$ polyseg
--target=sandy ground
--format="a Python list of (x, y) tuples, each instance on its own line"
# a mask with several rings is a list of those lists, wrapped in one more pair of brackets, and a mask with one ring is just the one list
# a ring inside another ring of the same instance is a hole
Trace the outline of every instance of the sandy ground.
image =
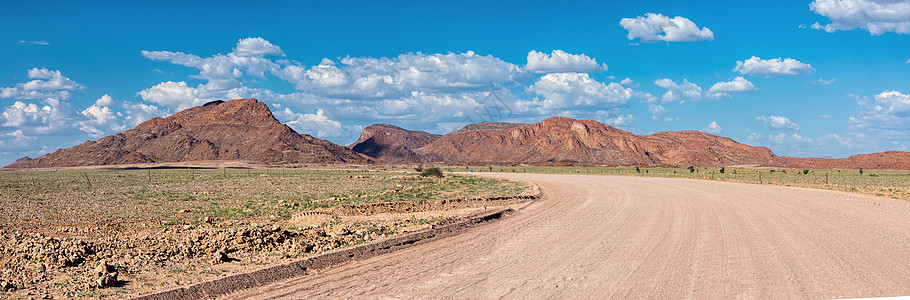
[(482, 225), (466, 233), (256, 289), (237, 292), (229, 298), (559, 298), (658, 298), (835, 298), (910, 295), (910, 202), (840, 192), (698, 180), (599, 176), (514, 174), (487, 174), (491, 176), (531, 181), (540, 185), (545, 197), (506, 219)]

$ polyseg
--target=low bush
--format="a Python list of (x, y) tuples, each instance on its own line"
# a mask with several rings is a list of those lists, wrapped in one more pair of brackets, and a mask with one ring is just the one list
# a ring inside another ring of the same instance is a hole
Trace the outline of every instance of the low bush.
[(429, 168), (425, 168), (420, 172), (420, 176), (427, 177), (431, 176), (436, 177), (440, 177), (440, 178), (444, 176), (442, 170), (436, 167), (431, 167)]

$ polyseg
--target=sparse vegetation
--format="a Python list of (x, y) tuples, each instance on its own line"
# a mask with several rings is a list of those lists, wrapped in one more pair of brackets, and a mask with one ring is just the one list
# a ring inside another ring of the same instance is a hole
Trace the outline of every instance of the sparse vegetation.
[(436, 167), (430, 167), (432, 168), (427, 168), (420, 172), (420, 175), (424, 177), (435, 177), (440, 178), (444, 177), (444, 175), (441, 169)]
[[(210, 279), (229, 271), (213, 271), (213, 263), (232, 263), (231, 272), (367, 242), (389, 235), (416, 229), (441, 221), (442, 217), (399, 220), (361, 221), (331, 217), (301, 224), (295, 217), (314, 209), (343, 205), (382, 202), (413, 202), (443, 199), (506, 196), (520, 194), (527, 187), (521, 183), (457, 174), (443, 177), (440, 168), (422, 168), (430, 177), (404, 173), (399, 170), (369, 170), (353, 169), (331, 170), (301, 168), (297, 169), (205, 169), (77, 170), (0, 172), (0, 255), (0, 264), (5, 265), (0, 277), (21, 293), (62, 295), (67, 298), (89, 295), (101, 296), (151, 290), (177, 281), (184, 283), (204, 278)], [(110, 260), (125, 286), (100, 288), (90, 274), (102, 259)]]

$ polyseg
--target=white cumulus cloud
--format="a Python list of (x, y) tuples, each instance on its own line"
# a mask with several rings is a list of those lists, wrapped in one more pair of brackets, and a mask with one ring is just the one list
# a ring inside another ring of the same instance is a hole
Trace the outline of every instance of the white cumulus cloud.
[(276, 116), (298, 132), (304, 134), (308, 134), (322, 138), (343, 136), (345, 132), (344, 126), (339, 122), (328, 118), (324, 110), (318, 109), (315, 114), (297, 113), (288, 108), (276, 112)]
[(871, 101), (864, 97), (857, 97), (857, 103), (860, 107), (857, 116), (849, 118), (849, 122), (851, 127), (867, 134), (876, 136), (885, 140), (908, 142), (906, 131), (910, 129), (910, 95), (902, 93), (898, 91), (891, 90), (882, 92), (874, 96)]
[(598, 64), (595, 58), (591, 58), (584, 54), (570, 54), (561, 50), (554, 50), (549, 54), (533, 50), (528, 53), (527, 60), (526, 70), (536, 73), (576, 72), (589, 73), (603, 72), (607, 70), (607, 64)]
[(185, 82), (180, 82), (166, 81), (137, 93), (143, 100), (160, 105), (178, 110), (181, 110), (202, 104), (215, 99), (209, 98), (204, 98), (199, 96), (196, 88), (189, 87)]
[(747, 92), (756, 90), (755, 86), (749, 81), (745, 79), (741, 76), (738, 76), (731, 81), (722, 82), (718, 82), (713, 85), (708, 91), (711, 96), (717, 98), (730, 97), (729, 93), (734, 93)]
[(791, 76), (811, 74), (816, 70), (810, 65), (791, 58), (777, 58), (765, 60), (753, 55), (751, 58), (744, 61), (737, 61), (736, 66), (732, 71), (752, 75), (789, 75)]
[(762, 122), (766, 127), (770, 129), (781, 130), (799, 130), (799, 125), (793, 122), (788, 118), (780, 116), (770, 115), (772, 116), (759, 116), (755, 118)]
[(647, 13), (644, 17), (640, 16), (635, 18), (624, 18), (620, 20), (620, 25), (628, 31), (627, 39), (632, 40), (637, 38), (646, 43), (663, 41), (670, 42), (714, 41), (714, 35), (712, 31), (706, 27), (699, 28), (695, 23), (685, 17), (677, 16), (672, 19), (661, 14)]
[(714, 134), (716, 135), (721, 133), (722, 131), (722, 127), (718, 125), (717, 121), (712, 121), (711, 123), (706, 126), (703, 130), (708, 133)]
[(887, 32), (893, 32), (901, 34), (910, 33), (910, 1), (902, 0), (814, 0), (810, 5), (810, 9), (818, 14), (829, 18), (831, 22), (823, 25), (817, 22), (812, 25), (813, 29), (822, 30), (832, 33), (838, 30), (848, 30), (859, 29), (868, 31), (873, 35), (880, 35)]
[(586, 73), (550, 73), (541, 77), (532, 85), (527, 90), (544, 97), (540, 105), (545, 110), (586, 107), (611, 108), (625, 106), (633, 96), (633, 90), (616, 83), (605, 84), (595, 80)]
[(654, 84), (668, 90), (661, 97), (662, 101), (667, 102), (683, 102), (687, 100), (694, 101), (702, 100), (703, 96), (703, 92), (702, 88), (695, 84), (690, 82), (684, 78), (682, 83), (677, 83), (672, 80), (666, 78), (655, 80)]
[(260, 37), (250, 38), (240, 39), (232, 52), (238, 56), (245, 57), (259, 57), (273, 55), (280, 56), (284, 56), (284, 52), (279, 47)]
[(24, 83), (20, 83), (13, 87), (0, 87), (0, 98), (28, 99), (57, 98), (66, 100), (71, 97), (70, 91), (81, 90), (85, 87), (66, 77), (58, 70), (52, 71), (46, 68), (33, 68), (28, 71), (28, 78), (33, 80)]

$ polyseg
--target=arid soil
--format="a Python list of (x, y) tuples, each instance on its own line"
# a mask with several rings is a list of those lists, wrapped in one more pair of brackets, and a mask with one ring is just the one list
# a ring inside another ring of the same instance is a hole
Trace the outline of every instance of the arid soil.
[(250, 271), (331, 251), (455, 221), (488, 207), (507, 206), (530, 201), (520, 195), (526, 186), (520, 183), (467, 176), (423, 177), (413, 173), (370, 170), (272, 169), (201, 169), (95, 170), (80, 168), (56, 171), (21, 171), (0, 173), (0, 281), (0, 299), (80, 298), (136, 295)]
[(530, 181), (539, 185), (545, 197), (501, 221), (482, 225), (463, 234), (256, 289), (237, 292), (228, 298), (298, 298), (527, 298), (560, 299), (573, 298), (606, 299), (646, 298), (651, 299), (695, 298), (727, 299), (742, 298), (841, 298), (910, 295), (910, 202), (850, 193), (760, 185), (681, 179), (570, 175), (494, 174), (488, 175)]

